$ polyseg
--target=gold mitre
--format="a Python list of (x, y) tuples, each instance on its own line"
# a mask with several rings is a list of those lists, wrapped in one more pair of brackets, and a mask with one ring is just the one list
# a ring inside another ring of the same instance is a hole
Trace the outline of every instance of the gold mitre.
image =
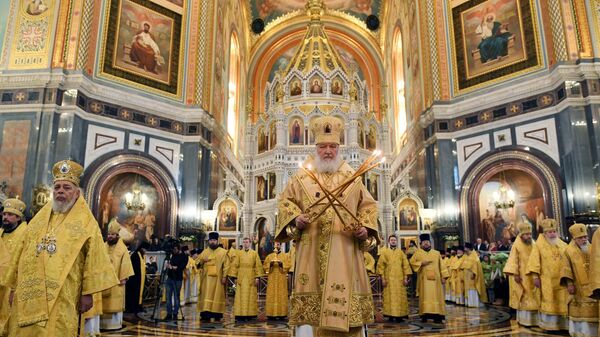
[(519, 234), (531, 234), (532, 232), (532, 225), (528, 223), (519, 223), (518, 226)]
[(14, 198), (10, 198), (12, 199), (6, 199), (3, 204), (4, 210), (3, 208), (3, 212), (5, 212), (13, 214), (18, 216), (22, 218), (24, 215), (23, 211), (24, 212), (26, 208), (26, 204), (22, 201), (18, 199)]
[(310, 127), (311, 131), (315, 137), (315, 144), (326, 143), (333, 143), (340, 144), (340, 138), (342, 131), (343, 133), (344, 126), (341, 120), (338, 118), (330, 116), (324, 116), (313, 119), (310, 123)]
[(540, 224), (543, 229), (544, 233), (545, 232), (552, 230), (558, 231), (558, 224), (556, 220), (554, 219), (548, 218), (541, 220), (541, 224)]
[(569, 231), (573, 239), (581, 237), (589, 235), (588, 234), (586, 225), (577, 223), (576, 223), (569, 227)]
[(54, 182), (61, 181), (67, 181), (71, 182), (77, 186), (79, 186), (81, 176), (84, 170), (82, 166), (77, 163), (73, 161), (68, 160), (64, 160), (56, 163), (53, 167), (52, 174), (53, 172)]
[(116, 218), (113, 218), (110, 222), (108, 226), (108, 234), (119, 234), (121, 227)]

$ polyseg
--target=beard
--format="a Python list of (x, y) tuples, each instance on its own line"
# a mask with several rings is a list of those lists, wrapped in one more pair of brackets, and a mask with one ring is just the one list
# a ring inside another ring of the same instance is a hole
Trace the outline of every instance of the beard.
[(318, 173), (331, 173), (335, 172), (338, 168), (341, 162), (341, 158), (338, 154), (335, 158), (331, 159), (322, 159), (317, 155), (314, 162), (315, 168)]
[(558, 243), (559, 238), (558, 237), (552, 238), (545, 237), (547, 238), (545, 239), (549, 242), (548, 243), (554, 246), (556, 246)]
[(112, 246), (113, 245), (114, 245), (118, 242), (119, 238), (114, 238), (116, 239), (107, 239), (108, 244)]
[(589, 244), (588, 243), (584, 244), (578, 247), (580, 248), (582, 252), (587, 253), (589, 252)]
[(431, 250), (431, 246), (427, 246), (429, 247), (422, 247), (422, 248), (424, 251), (429, 252)]
[(209, 244), (209, 247), (213, 250), (217, 248), (218, 248), (218, 244)]
[(72, 199), (74, 200), (68, 201), (69, 200), (62, 202), (64, 201), (53, 200), (52, 208), (54, 212), (59, 213), (67, 213), (72, 207), (76, 201), (78, 199), (74, 198)]

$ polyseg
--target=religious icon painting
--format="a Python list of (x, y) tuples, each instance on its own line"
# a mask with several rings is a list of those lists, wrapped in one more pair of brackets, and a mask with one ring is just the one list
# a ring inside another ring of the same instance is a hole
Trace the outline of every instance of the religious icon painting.
[(332, 83), (331, 86), (331, 94), (334, 95), (343, 95), (343, 83), (340, 78), (335, 78)]
[(101, 65), (102, 73), (110, 77), (135, 83), (175, 95), (179, 95), (180, 87), (179, 81), (181, 54), (179, 49), (182, 35), (182, 15), (150, 0), (110, 0), (110, 17), (105, 27), (105, 36), (103, 60)]
[(315, 76), (310, 79), (309, 84), (310, 93), (313, 94), (319, 94), (323, 93), (323, 82), (322, 78), (318, 76)]
[(262, 176), (257, 176), (256, 179), (256, 201), (259, 202), (263, 201), (267, 199), (267, 191), (268, 193), (267, 187), (267, 183), (266, 179)]
[(290, 96), (298, 96), (302, 94), (302, 84), (300, 80), (299, 79), (295, 79), (291, 82), (290, 89)]
[(289, 144), (292, 145), (303, 145), (304, 143), (304, 123), (302, 119), (298, 118), (295, 118), (290, 121), (289, 130)]
[(237, 205), (233, 200), (229, 199), (225, 199), (219, 204), (218, 209), (218, 231), (235, 231), (237, 223)]
[(275, 172), (269, 172), (267, 177), (268, 179), (268, 195), (269, 199), (275, 199), (276, 197), (276, 176)]
[(531, 4), (531, 0), (476, 0), (463, 3), (451, 9), (452, 13), (455, 56), (455, 75), (459, 91), (493, 80), (516, 73), (520, 74), (527, 69), (534, 67), (539, 67), (541, 61), (538, 54), (539, 40), (533, 17), (534, 8)]
[(418, 225), (419, 213), (419, 208), (417, 203), (414, 199), (410, 198), (405, 198), (400, 201), (398, 205), (398, 214), (400, 230), (416, 230)]

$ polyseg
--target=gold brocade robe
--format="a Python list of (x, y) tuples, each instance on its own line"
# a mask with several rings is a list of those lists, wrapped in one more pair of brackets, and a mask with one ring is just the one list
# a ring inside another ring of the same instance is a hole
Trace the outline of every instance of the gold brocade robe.
[(537, 274), (541, 280), (541, 299), (539, 312), (543, 314), (552, 315), (567, 315), (567, 295), (566, 288), (560, 282), (563, 265), (563, 254), (566, 244), (559, 239), (557, 245), (552, 245), (548, 243), (543, 234), (540, 234), (530, 256), (528, 264), (528, 274)]
[(255, 279), (264, 275), (261, 261), (256, 251), (250, 249), (238, 251), (232, 271), (228, 275), (236, 278), (236, 290), (234, 302), (234, 316), (257, 316), (258, 312), (258, 295), (257, 288), (255, 284)]
[[(5, 255), (0, 260), (10, 261), (10, 257), (19, 256), (21, 253), (23, 246), (23, 241), (27, 228), (27, 223), (23, 222), (10, 233), (4, 232), (4, 229), (0, 227), (0, 243), (5, 249)], [(11, 289), (14, 289), (15, 284), (7, 284), (4, 286), (0, 285), (0, 336), (4, 336), (8, 335), (9, 321), (11, 313), (14, 309), (10, 308), (9, 300)], [(0, 278), (11, 274), (9, 267), (16, 268), (16, 259), (14, 264), (5, 263), (6, 269), (5, 271), (0, 268)], [(10, 325), (15, 326), (14, 317)], [(4, 284), (8, 282), (8, 279), (3, 282), (0, 282), (0, 284)]]
[(453, 297), (454, 295), (454, 287), (455, 289), (454, 279), (452, 271), (453, 270), (452, 268), (458, 257), (454, 256), (449, 257), (451, 258), (446, 259), (446, 268), (447, 272), (450, 277), (447, 279), (445, 291), (447, 296)]
[(573, 283), (576, 291), (574, 295), (568, 295), (568, 311), (569, 319), (573, 321), (598, 322), (598, 301), (589, 297), (592, 291), (590, 281), (590, 254), (582, 251), (577, 245), (573, 239), (564, 251), (564, 267), (562, 271), (562, 279), (563, 283)]
[[(106, 248), (110, 258), (114, 272), (118, 280), (122, 281), (127, 279), (134, 274), (134, 272), (129, 253), (126, 246), (120, 238), (115, 245), (110, 245), (106, 242)], [(125, 285), (119, 284), (103, 292), (103, 314), (110, 314), (124, 311), (125, 301)]]
[[(464, 254), (463, 261), (461, 267), (464, 272), (465, 292), (465, 298), (468, 298), (468, 290), (477, 290), (481, 302), (487, 302), (487, 292), (483, 273), (483, 269), (480, 261), (476, 253), (472, 251), (470, 254)], [(473, 275), (475, 276), (473, 279)]]
[[(590, 292), (588, 296), (600, 301), (600, 230), (595, 230), (592, 240), (592, 245), (590, 253), (590, 284), (588, 288)], [(600, 337), (600, 325), (597, 331)], [(600, 317), (600, 311), (599, 314)]]
[[(341, 220), (325, 199), (318, 205), (311, 209), (311, 215), (327, 207), (325, 212), (318, 218), (311, 221), (296, 239), (296, 260), (294, 276), (294, 288), (290, 299), (291, 305), (289, 320), (290, 326), (310, 325), (324, 332), (337, 331), (351, 334), (361, 329), (363, 325), (373, 322), (374, 311), (369, 279), (364, 264), (364, 257), (360, 243), (353, 235), (353, 231), (345, 231)], [(284, 242), (294, 239), (288, 235), (288, 226), (295, 226), (295, 218), (306, 211), (307, 207), (324, 195), (318, 184), (303, 172), (299, 172), (289, 181), (278, 202), (277, 241)], [(366, 228), (369, 236), (378, 241), (377, 226), (377, 205), (359, 178), (356, 178), (340, 197), (340, 201), (360, 220), (360, 224)], [(334, 174), (317, 174), (319, 180), (327, 189), (332, 190), (350, 178), (354, 171), (344, 161)], [(339, 211), (348, 225), (352, 218), (338, 205)]]
[(364, 252), (365, 266), (366, 269), (369, 276), (374, 275), (375, 275), (376, 272), (375, 267), (375, 260), (371, 254), (372, 253), (366, 252)]
[[(401, 249), (388, 249), (380, 255), (377, 266), (377, 272), (387, 283), (385, 288), (383, 288), (383, 313), (385, 316), (398, 317), (408, 316), (408, 309), (407, 290), (403, 280), (412, 274), (411, 267), (406, 256)], [(366, 252), (364, 254), (370, 254)]]
[(454, 262), (451, 266), (451, 275), (453, 286), (453, 296), (456, 297), (464, 296), (465, 290), (465, 284), (464, 273), (462, 269), (462, 263), (466, 258), (466, 254), (461, 257), (457, 256)]
[[(198, 256), (196, 261), (201, 267), (199, 286), (199, 300), (197, 306), (199, 312), (225, 313), (226, 303), (225, 285), (221, 284), (221, 280), (226, 277), (230, 267), (230, 260), (225, 249), (219, 247), (215, 249), (207, 248)], [(208, 258), (208, 262), (204, 263), (204, 258)]]
[(286, 254), (288, 254), (288, 258), (290, 262), (290, 266), (289, 273), (293, 273), (295, 268), (296, 249), (296, 247), (292, 245), (290, 248), (289, 252)]
[[(52, 214), (52, 201), (45, 205), (29, 223), (24, 245), (18, 264), (16, 293), (15, 298), (19, 328), (18, 337), (43, 337), (48, 336), (73, 337), (77, 335), (78, 307), (80, 295), (91, 295), (112, 287), (118, 283), (103, 242), (99, 227), (84, 199), (80, 196), (67, 214)], [(52, 227), (56, 236), (56, 251), (52, 256), (46, 251), (37, 252), (37, 245)]]
[(290, 266), (290, 260), (286, 253), (277, 253), (273, 252), (266, 257), (263, 266), (268, 278), (266, 297), (266, 316), (271, 317), (282, 317), (288, 315), (288, 289), (287, 276)]
[[(509, 276), (509, 286), (510, 294), (509, 303), (510, 307), (517, 310), (536, 311), (539, 309), (540, 295), (540, 291), (534, 286), (532, 274), (528, 274), (528, 263), (534, 244), (533, 239), (530, 245), (524, 243), (519, 235), (513, 245), (503, 272)], [(520, 276), (522, 280), (520, 284), (515, 281), (515, 276)]]
[[(439, 252), (433, 249), (428, 252), (422, 249), (418, 249), (413, 255), (410, 260), (411, 267), (417, 275), (417, 291), (419, 295), (419, 315), (432, 314), (445, 315), (445, 296), (442, 285), (442, 280), (448, 279), (449, 276), (447, 270), (443, 268), (442, 263), (441, 256)], [(423, 267), (423, 261), (430, 261), (432, 262)]]

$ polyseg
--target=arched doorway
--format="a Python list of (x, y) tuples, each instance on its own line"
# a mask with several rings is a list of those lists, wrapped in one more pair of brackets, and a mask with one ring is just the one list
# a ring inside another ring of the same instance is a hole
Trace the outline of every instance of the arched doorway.
[(485, 159), (472, 168), (464, 180), (461, 196), (461, 211), (465, 241), (471, 241), (479, 237), (490, 242), (501, 240), (508, 241), (518, 234), (517, 225), (522, 222), (528, 222), (533, 226), (535, 236), (540, 220), (546, 217), (553, 217), (562, 221), (560, 202), (560, 184), (555, 174), (544, 162), (534, 155), (519, 151), (503, 151)]
[[(121, 236), (127, 243), (147, 239), (153, 234), (159, 237), (163, 237), (167, 234), (176, 234), (178, 200), (174, 183), (166, 170), (152, 160), (134, 155), (119, 155), (105, 161), (100, 158), (98, 166), (92, 165), (90, 178), (85, 183), (87, 196), (92, 210), (104, 234), (107, 229), (107, 225), (112, 219), (116, 219), (121, 226)], [(143, 207), (128, 207), (127, 200), (138, 198), (139, 203), (144, 203)]]

